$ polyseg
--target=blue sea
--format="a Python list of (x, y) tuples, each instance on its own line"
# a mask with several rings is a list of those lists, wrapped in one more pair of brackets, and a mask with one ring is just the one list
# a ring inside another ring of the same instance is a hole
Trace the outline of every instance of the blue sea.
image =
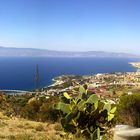
[(137, 69), (131, 66), (128, 62), (135, 61), (140, 61), (140, 59), (134, 59), (128, 58), (130, 59), (124, 58), (61, 58), (41, 57), (0, 57), (0, 89), (4, 89), (25, 90), (31, 90), (35, 88), (35, 80), (36, 66), (38, 63), (39, 73), (39, 78), (40, 76), (39, 82), (39, 86), (42, 87), (46, 86), (52, 83), (52, 78), (53, 78), (57, 76), (70, 74), (81, 75), (92, 75), (98, 73), (102, 73), (123, 72), (135, 72)]

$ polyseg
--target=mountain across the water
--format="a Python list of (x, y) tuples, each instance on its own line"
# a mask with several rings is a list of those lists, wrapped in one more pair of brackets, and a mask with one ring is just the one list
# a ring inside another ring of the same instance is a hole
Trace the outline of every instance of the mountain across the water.
[(139, 57), (140, 59), (140, 55), (131, 54), (127, 53), (123, 53), (109, 52), (99, 51), (95, 51), (79, 52), (81, 51), (77, 52), (71, 51), (72, 52), (66, 51), (56, 51), (44, 49), (27, 48), (21, 48), (5, 47), (0, 47), (0, 56), (29, 56), (27, 57), (31, 56), (50, 57), (129, 57), (133, 58), (134, 56), (134, 58)]

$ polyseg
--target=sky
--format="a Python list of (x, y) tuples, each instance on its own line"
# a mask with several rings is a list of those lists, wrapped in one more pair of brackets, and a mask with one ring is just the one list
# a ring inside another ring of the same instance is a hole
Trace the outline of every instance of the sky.
[(64, 51), (99, 51), (120, 52), (140, 54), (140, 0), (0, 0), (0, 46), (10, 47), (27, 48), (37, 48)]

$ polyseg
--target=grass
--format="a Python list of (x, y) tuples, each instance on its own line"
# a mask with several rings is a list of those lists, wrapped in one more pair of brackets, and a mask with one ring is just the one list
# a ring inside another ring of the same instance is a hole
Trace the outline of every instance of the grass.
[(78, 139), (73, 136), (73, 138), (69, 137), (63, 130), (61, 126), (61, 124), (57, 123), (51, 124), (53, 123), (49, 123), (51, 122), (46, 123), (31, 121), (25, 119), (13, 117), (8, 117), (4, 115), (0, 111), (0, 140), (66, 140), (64, 139), (71, 140), (83, 140), (85, 139), (81, 138)]
[(38, 124), (40, 125), (36, 126), (35, 130), (38, 131), (44, 131), (44, 128), (42, 124)]
[(22, 134), (22, 135), (13, 136), (13, 135), (7, 137), (7, 139), (12, 140), (33, 140), (31, 135), (26, 134)]
[[(19, 118), (14, 118), (16, 117), (9, 118), (5, 116), (0, 112), (0, 139), (3, 140), (48, 140), (48, 136), (46, 135), (46, 131), (47, 132), (49, 128), (47, 127), (48, 125), (48, 123), (44, 123), (31, 121)], [(52, 125), (51, 127), (53, 127)]]

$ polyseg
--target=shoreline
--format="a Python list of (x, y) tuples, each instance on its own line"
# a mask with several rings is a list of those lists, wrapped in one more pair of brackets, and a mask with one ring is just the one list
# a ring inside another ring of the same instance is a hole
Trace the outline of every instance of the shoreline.
[(129, 64), (138, 69), (140, 69), (140, 62), (129, 62)]
[[(74, 75), (75, 74), (69, 75), (62, 75), (52, 78), (51, 82), (52, 80), (51, 84), (47, 85), (43, 87), (38, 88), (41, 89), (47, 89), (55, 87), (55, 86), (63, 84), (66, 78), (67, 79), (68, 77), (72, 77), (70, 78), (74, 77), (76, 79), (77, 76), (80, 76), (81, 78), (84, 77), (90, 77), (94, 76), (93, 77), (97, 75), (101, 75), (112, 74), (123, 74), (121, 75), (129, 73), (134, 74), (138, 72), (140, 72), (140, 62), (128, 62), (128, 64), (129, 64), (136, 68), (137, 70), (138, 71), (128, 72), (115, 72), (111, 73), (113, 72), (103, 73), (99, 73), (87, 75)], [(12, 95), (18, 94), (22, 94), (20, 95), (30, 93), (35, 93), (35, 89), (29, 90), (21, 90), (5, 89), (0, 89), (0, 93), (9, 94), (14, 94)], [(63, 80), (61, 79), (64, 78)]]

